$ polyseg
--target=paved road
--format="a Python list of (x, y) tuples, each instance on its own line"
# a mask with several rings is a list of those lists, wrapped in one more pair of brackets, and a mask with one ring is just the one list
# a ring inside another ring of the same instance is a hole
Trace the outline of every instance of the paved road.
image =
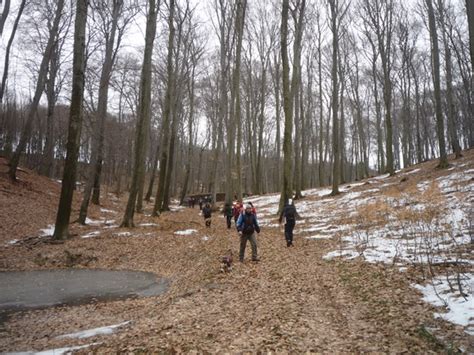
[(24, 271), (0, 272), (0, 310), (21, 310), (46, 307), (64, 304), (75, 304), (87, 302), (94, 300), (111, 300), (132, 297), (142, 297), (158, 295), (163, 293), (168, 289), (169, 283), (166, 279), (158, 279), (156, 275), (151, 273), (135, 271), (120, 271), (77, 269), (64, 269), (58, 270)]

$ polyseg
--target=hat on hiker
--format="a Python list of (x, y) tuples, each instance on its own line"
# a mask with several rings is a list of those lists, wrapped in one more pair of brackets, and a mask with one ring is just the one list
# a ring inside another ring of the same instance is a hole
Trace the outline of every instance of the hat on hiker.
[(252, 206), (251, 205), (247, 203), (245, 207), (246, 211), (248, 209), (252, 209)]

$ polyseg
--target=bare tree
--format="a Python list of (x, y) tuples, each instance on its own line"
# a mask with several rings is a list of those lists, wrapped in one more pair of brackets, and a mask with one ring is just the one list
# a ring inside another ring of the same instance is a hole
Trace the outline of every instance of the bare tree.
[(295, 198), (297, 199), (302, 197), (301, 186), (301, 135), (306, 133), (301, 132), (301, 123), (303, 120), (302, 115), (303, 117), (304, 111), (300, 109), (303, 98), (300, 94), (301, 80), (301, 61), (302, 43), (304, 27), (304, 21), (306, 5), (306, 0), (302, 0), (297, 3), (295, 8), (292, 12), (295, 28), (295, 38), (293, 44), (293, 65), (291, 87), (291, 93), (293, 102), (294, 114), (295, 136), (294, 152), (295, 156), (293, 185), (295, 189)]
[[(6, 87), (7, 80), (8, 76), (10, 56), (11, 47), (18, 27), (18, 25), (26, 5), (26, 0), (22, 0), (20, 4), (16, 18), (14, 22), (11, 34), (6, 47), (3, 71), (2, 80), (0, 88), (0, 104), (2, 103)], [(8, 5), (10, 0), (7, 0)], [(1, 32), (0, 35), (1, 37)]]
[(92, 146), (90, 170), (86, 183), (79, 215), (79, 223), (84, 224), (87, 216), (87, 212), (92, 191), (92, 202), (99, 205), (100, 187), (100, 178), (102, 169), (105, 134), (105, 123), (107, 115), (108, 95), (111, 74), (124, 31), (125, 25), (134, 15), (126, 17), (124, 26), (120, 26), (119, 21), (124, 11), (124, 0), (114, 0), (112, 4), (112, 9), (109, 9), (107, 4), (100, 0), (95, 0), (93, 9), (98, 14), (101, 19), (101, 25), (105, 42), (105, 52), (100, 76), (97, 111), (94, 113), (95, 119), (92, 140)]
[(368, 27), (375, 35), (376, 44), (382, 65), (383, 77), (383, 99), (385, 108), (386, 150), (386, 172), (391, 175), (395, 175), (393, 149), (393, 135), (392, 112), (392, 96), (393, 92), (392, 83), (393, 55), (393, 50), (392, 46), (394, 27), (394, 0), (383, 1), (373, 0), (363, 0), (361, 4), (361, 8), (364, 14), (363, 18)]
[(170, 0), (169, 5), (169, 18), (168, 22), (169, 30), (168, 44), (167, 65), (167, 83), (165, 96), (163, 117), (162, 126), (162, 141), (159, 176), (157, 191), (152, 215), (157, 216), (162, 209), (165, 198), (165, 186), (167, 171), (169, 167), (168, 163), (169, 157), (170, 135), (170, 128), (173, 115), (172, 109), (173, 107), (172, 95), (174, 94), (174, 88), (175, 82), (173, 76), (174, 69), (173, 64), (174, 39), (176, 30), (174, 24), (175, 2), (174, 0)]
[(339, 62), (338, 58), (339, 50), (339, 31), (342, 20), (348, 10), (348, 6), (345, 2), (341, 3), (337, 0), (328, 0), (330, 15), (329, 14), (331, 32), (333, 36), (332, 41), (332, 67), (331, 71), (332, 85), (332, 150), (333, 158), (332, 181), (332, 190), (331, 195), (339, 194), (338, 184), (341, 173), (340, 158), (340, 138), (338, 114), (339, 106), (339, 95), (338, 72), (338, 66)]
[[(11, 1), (9, 0), (5, 0), (2, 12), (0, 16), (0, 38), (3, 34), (3, 32), (4, 26), (8, 17), (10, 9), (10, 5)], [(0, 4), (1, 6), (1, 2), (0, 0)]]
[(53, 238), (59, 240), (67, 238), (73, 195), (76, 182), (76, 171), (81, 131), (83, 112), (82, 107), (84, 90), (85, 50), (85, 31), (87, 20), (87, 16), (88, 0), (77, 0), (76, 11), (74, 37), (73, 77), (68, 134), (67, 152), (63, 175), (61, 192), (60, 197)]
[(437, 0), (438, 5), (439, 21), (442, 37), (444, 49), (444, 57), (446, 72), (446, 93), (447, 115), (447, 122), (448, 132), (452, 147), (456, 158), (460, 158), (462, 156), (458, 137), (455, 117), (456, 115), (456, 109), (454, 101), (452, 58), (450, 44), (448, 38), (448, 25), (446, 22), (446, 15), (445, 0)]
[(148, 129), (150, 122), (151, 76), (151, 70), (153, 47), (156, 31), (157, 14), (160, 6), (160, 1), (148, 0), (148, 10), (145, 40), (145, 46), (143, 62), (140, 83), (140, 95), (138, 109), (138, 114), (136, 126), (135, 141), (134, 162), (130, 192), (123, 220), (121, 224), (122, 227), (134, 227), (133, 220), (140, 179), (143, 179), (145, 172), (145, 156), (148, 133)]
[(282, 87), (283, 93), (283, 105), (285, 118), (283, 144), (283, 152), (284, 156), (283, 167), (283, 184), (280, 198), (279, 209), (280, 211), (287, 202), (289, 198), (292, 198), (292, 170), (292, 137), (293, 119), (292, 115), (293, 111), (293, 99), (291, 91), (289, 76), (288, 38), (289, 0), (283, 0), (282, 7), (281, 36), (281, 40), (282, 74), (283, 83)]
[(433, 77), (434, 89), (435, 112), (437, 132), (440, 155), (440, 160), (438, 166), (440, 168), (445, 168), (448, 166), (447, 155), (445, 146), (444, 127), (441, 103), (440, 71), (440, 64), (438, 40), (437, 30), (433, 6), (431, 0), (425, 0), (427, 7), (428, 13), (429, 29), (431, 41), (431, 53)]
[(49, 32), (49, 37), (43, 56), (39, 70), (36, 85), (34, 96), (30, 106), (26, 122), (21, 134), (20, 140), (16, 149), (10, 161), (9, 176), (12, 180), (16, 181), (16, 173), (20, 158), (26, 146), (29, 134), (30, 134), (34, 118), (36, 114), (40, 99), (43, 93), (49, 63), (51, 59), (54, 46), (57, 40), (59, 24), (63, 14), (64, 0), (58, 0), (52, 27)]

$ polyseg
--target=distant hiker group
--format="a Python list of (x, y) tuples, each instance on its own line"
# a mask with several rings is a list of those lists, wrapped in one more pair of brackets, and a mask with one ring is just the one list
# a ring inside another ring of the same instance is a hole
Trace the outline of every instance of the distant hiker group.
[[(258, 222), (256, 208), (250, 201), (244, 206), (243, 201), (238, 201), (233, 204), (225, 203), (222, 213), (226, 221), (227, 228), (231, 229), (233, 219), (240, 238), (239, 261), (243, 262), (247, 243), (249, 240), (252, 250), (252, 261), (259, 261), (257, 241), (255, 233), (260, 233), (260, 226)], [(293, 247), (293, 232), (296, 223), (296, 219), (300, 217), (296, 210), (293, 199), (289, 199), (280, 214), (279, 219), (280, 225), (285, 219), (284, 234), (287, 247)], [(211, 228), (212, 218), (212, 209), (210, 200), (199, 198), (198, 202), (207, 228)], [(190, 207), (194, 207), (194, 203), (190, 203)]]

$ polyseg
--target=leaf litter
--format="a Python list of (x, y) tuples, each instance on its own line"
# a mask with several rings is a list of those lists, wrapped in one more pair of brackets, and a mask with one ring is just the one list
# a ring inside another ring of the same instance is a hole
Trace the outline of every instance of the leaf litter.
[[(211, 228), (206, 228), (198, 209), (174, 208), (172, 213), (164, 213), (158, 218), (147, 216), (153, 205), (146, 205), (145, 214), (135, 214), (136, 229), (106, 228), (104, 222), (86, 226), (71, 224), (71, 238), (60, 245), (32, 239), (45, 224), (54, 222), (58, 183), (41, 178), (28, 171), (20, 172), (23, 186), (13, 186), (0, 175), (1, 196), (9, 205), (0, 204), (2, 223), (0, 258), (1, 270), (28, 270), (70, 267), (64, 255), (66, 249), (80, 256), (72, 267), (150, 271), (173, 280), (169, 292), (157, 297), (66, 306), (9, 314), (0, 327), (0, 351), (25, 351), (67, 348), (79, 352), (209, 352), (411, 352), (438, 352), (451, 349), (473, 352), (472, 336), (465, 332), (472, 329), (472, 317), (466, 325), (456, 325), (432, 314), (442, 310), (425, 302), (413, 285), (435, 284), (447, 301), (446, 288), (441, 287), (438, 278), (449, 272), (458, 271), (453, 266), (464, 260), (473, 262), (466, 251), (466, 234), (471, 230), (465, 225), (466, 209), (460, 208), (464, 216), (453, 213), (454, 218), (439, 222), (436, 232), (444, 232), (435, 250), (444, 256), (433, 261), (429, 273), (417, 237), (409, 234), (411, 227), (412, 209), (426, 181), (442, 182), (432, 197), (440, 197), (440, 206), (447, 206), (446, 190), (453, 198), (448, 206), (467, 206), (472, 197), (472, 180), (465, 179), (462, 171), (472, 171), (474, 153), (470, 150), (452, 172), (434, 170), (435, 161), (421, 164), (416, 172), (411, 171), (407, 182), (399, 182), (402, 173), (393, 177), (383, 176), (367, 180), (369, 184), (355, 183), (343, 189), (351, 198), (340, 196), (327, 198), (328, 189), (312, 189), (296, 204), (304, 220), (297, 223), (294, 249), (284, 244), (283, 228), (277, 224), (277, 194), (253, 198), (261, 220), (265, 221), (258, 239), (261, 262), (252, 263), (247, 249), (245, 263), (235, 263), (231, 273), (221, 273), (219, 259), (229, 248), (238, 254), (239, 240), (234, 228), (228, 230), (221, 215), (215, 212)], [(401, 242), (396, 247), (400, 252), (369, 263), (371, 255), (388, 254), (377, 248), (375, 236), (383, 232), (393, 240), (410, 240), (405, 245), (407, 250), (414, 245), (418, 248), (415, 260), (401, 257)], [(103, 221), (112, 217), (120, 221), (127, 197), (106, 194), (101, 207), (91, 205), (89, 219)], [(120, 323), (126, 320), (132, 322), (119, 332), (92, 335), (93, 346), (78, 338), (57, 338), (61, 336)], [(380, 199), (387, 207), (364, 224), (360, 212)], [(446, 234), (454, 230), (457, 235), (447, 248), (442, 247)], [(352, 258), (323, 258), (331, 253), (346, 251)], [(463, 177), (461, 182), (443, 183), (453, 173)], [(197, 230), (186, 239), (174, 233), (191, 229)], [(73, 216), (77, 215), (81, 196), (75, 195)], [(306, 239), (316, 234), (329, 235), (331, 239)], [(93, 238), (79, 238), (99, 229), (101, 233)], [(116, 233), (126, 233), (134, 238), (118, 238)], [(114, 215), (100, 208), (117, 211)], [(396, 219), (404, 217), (403, 223), (397, 224)], [(404, 215), (399, 212), (410, 209), (410, 213)], [(20, 242), (7, 245), (14, 238)], [(393, 229), (384, 230), (387, 222)]]

